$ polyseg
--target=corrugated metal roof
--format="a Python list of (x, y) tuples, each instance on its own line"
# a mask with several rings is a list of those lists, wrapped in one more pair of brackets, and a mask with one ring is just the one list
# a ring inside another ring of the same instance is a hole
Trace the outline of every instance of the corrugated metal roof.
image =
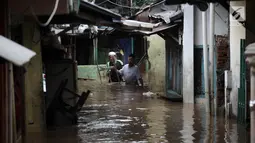
[(97, 12), (103, 15), (105, 15), (109, 16), (113, 18), (120, 19), (121, 17), (121, 15), (113, 12), (108, 9), (102, 7), (90, 2), (83, 0), (81, 0), (80, 7), (81, 8), (86, 8), (93, 11), (93, 12)]
[(143, 28), (152, 29), (159, 26), (160, 24), (161, 23), (154, 24), (152, 23), (142, 22), (134, 20), (122, 20), (121, 23), (122, 25), (127, 26), (139, 28)]
[(155, 34), (159, 32), (163, 31), (167, 29), (173, 28), (174, 27), (178, 25), (176, 24), (172, 24), (174, 25), (164, 25), (157, 27), (153, 29), (152, 30), (152, 31), (137, 30), (134, 30), (132, 31), (138, 33), (149, 36), (150, 35)]
[[(145, 22), (151, 21), (151, 19), (152, 19), (165, 22), (167, 24), (168, 24), (173, 21), (171, 21), (172, 17), (178, 16), (176, 15), (182, 15), (183, 11), (181, 8), (181, 5), (165, 5), (164, 2), (166, 1), (161, 1), (161, 2), (154, 4), (152, 4), (144, 8), (140, 11), (134, 16), (131, 18), (134, 19)], [(181, 18), (180, 16), (178, 17)]]

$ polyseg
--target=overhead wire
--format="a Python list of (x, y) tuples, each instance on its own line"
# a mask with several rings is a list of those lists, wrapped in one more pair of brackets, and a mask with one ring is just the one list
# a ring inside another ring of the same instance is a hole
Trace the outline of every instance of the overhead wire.
[(109, 0), (107, 0), (105, 1), (99, 4), (101, 4), (107, 2), (108, 2), (116, 6), (117, 6), (130, 9), (138, 9), (138, 10), (142, 8), (138, 7), (132, 7), (118, 4), (113, 2)]
[(49, 25), (55, 14), (57, 10), (59, 4), (59, 0), (56, 0), (55, 3), (54, 9), (53, 10), (50, 16), (46, 22), (47, 23), (41, 23), (35, 13), (32, 7), (30, 5), (30, 9), (32, 14), (37, 22), (40, 26), (45, 27)]
[(102, 2), (96, 5), (101, 5), (107, 2), (109, 0), (106, 0)]

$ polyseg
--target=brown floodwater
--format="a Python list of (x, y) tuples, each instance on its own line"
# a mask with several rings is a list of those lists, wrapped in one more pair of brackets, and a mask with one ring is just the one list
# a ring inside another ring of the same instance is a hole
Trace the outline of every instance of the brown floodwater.
[(78, 124), (71, 127), (61, 127), (48, 131), (47, 136), (47, 143), (88, 143), (92, 142), (113, 143), (131, 142), (136, 143), (194, 143), (242, 143), (249, 142), (249, 136), (244, 126), (237, 124), (235, 120), (226, 120), (222, 117), (211, 117), (206, 114), (204, 105), (196, 104), (186, 104), (175, 102), (173, 102), (155, 97), (154, 98), (143, 96), (143, 92), (148, 90), (137, 87), (129, 87), (118, 84), (113, 85), (105, 84), (94, 84), (91, 82), (79, 81), (79, 91), (85, 91), (89, 88), (93, 93), (88, 99), (83, 108), (79, 114)]

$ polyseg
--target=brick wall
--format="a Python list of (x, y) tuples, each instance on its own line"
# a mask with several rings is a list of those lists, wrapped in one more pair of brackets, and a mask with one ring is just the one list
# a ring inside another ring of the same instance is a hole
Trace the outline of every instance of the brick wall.
[(217, 72), (216, 70), (217, 76), (217, 86), (218, 102), (219, 100), (218, 105), (221, 106), (224, 104), (224, 72), (225, 70), (229, 70), (230, 64), (229, 46), (228, 37), (224, 36), (215, 36), (216, 40), (217, 58)]

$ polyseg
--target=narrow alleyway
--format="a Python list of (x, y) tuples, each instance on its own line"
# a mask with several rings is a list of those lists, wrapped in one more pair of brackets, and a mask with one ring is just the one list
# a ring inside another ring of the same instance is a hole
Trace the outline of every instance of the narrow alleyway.
[(225, 122), (223, 118), (212, 118), (209, 124), (206, 120), (210, 119), (205, 114), (205, 108), (201, 105), (174, 103), (163, 99), (153, 98), (149, 98), (142, 95), (143, 90), (141, 89), (130, 87), (126, 87), (119, 84), (113, 85), (108, 85), (92, 84), (92, 82), (79, 81), (79, 91), (90, 89), (94, 92), (93, 93), (80, 113), (79, 116), (78, 124), (72, 127), (69, 127), (58, 129), (48, 131), (47, 138), (47, 143), (78, 143), (101, 142), (167, 142), (172, 143), (189, 142), (241, 142), (243, 143), (248, 142), (248, 137), (245, 128), (236, 124), (236, 121), (231, 121)]

